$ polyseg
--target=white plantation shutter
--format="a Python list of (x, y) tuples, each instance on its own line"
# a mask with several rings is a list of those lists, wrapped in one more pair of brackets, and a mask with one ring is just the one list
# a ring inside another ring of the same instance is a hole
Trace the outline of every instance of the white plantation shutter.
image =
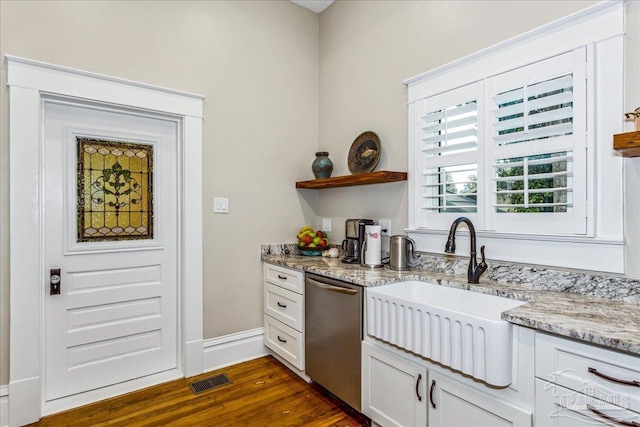
[(441, 228), (461, 214), (474, 216), (477, 211), (478, 198), (477, 193), (478, 122), (481, 116), (481, 104), (477, 103), (482, 94), (482, 83), (477, 83), (425, 99), (418, 104), (416, 121), (418, 130), (416, 148), (417, 170), (418, 176), (416, 214), (418, 228)]
[(586, 85), (585, 81), (586, 49), (578, 50), (523, 67), (489, 79), (487, 84), (491, 107), (488, 151), (492, 160), (489, 228), (498, 231), (555, 234), (586, 234), (585, 202), (586, 198), (586, 157), (585, 146), (586, 124)]
[(422, 197), (424, 201), (422, 208), (428, 213), (447, 212), (465, 212), (469, 213), (477, 211), (477, 164), (464, 164), (462, 165), (447, 166), (426, 169), (423, 173), (423, 184), (424, 192)]
[[(496, 189), (493, 193), (497, 195), (495, 206), (497, 212), (519, 211), (524, 212), (569, 212), (572, 207), (572, 165), (573, 157), (565, 152), (511, 159), (500, 159), (493, 165), (496, 170)], [(542, 195), (548, 198), (543, 199), (534, 195)]]
[(422, 118), (423, 124), (422, 129), (424, 136), (422, 139), (426, 148), (422, 150), (425, 155), (432, 155), (449, 154), (462, 151), (473, 150), (477, 149), (477, 99), (470, 99), (472, 100), (463, 101), (458, 105), (446, 106), (440, 109), (426, 113)]
[(447, 229), (455, 218), (462, 215), (470, 217), (476, 224), (476, 229), (509, 233), (586, 234), (586, 118), (587, 114), (586, 47), (538, 62), (418, 101), (415, 105), (416, 120), (414, 154), (416, 161), (415, 228)]
[(518, 143), (571, 134), (573, 129), (572, 123), (573, 113), (572, 103), (573, 97), (573, 78), (572, 74), (553, 78), (506, 92), (498, 94), (493, 97), (494, 108), (492, 112), (494, 117), (493, 126), (495, 132), (493, 139), (497, 145)]

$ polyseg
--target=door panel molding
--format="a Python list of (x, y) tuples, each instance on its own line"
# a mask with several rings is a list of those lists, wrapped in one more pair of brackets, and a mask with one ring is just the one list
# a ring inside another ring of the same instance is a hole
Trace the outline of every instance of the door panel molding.
[(11, 276), (10, 285), (10, 408), (9, 422), (12, 427), (37, 421), (42, 415), (55, 411), (54, 405), (45, 405), (43, 390), (43, 346), (44, 340), (43, 313), (47, 272), (44, 265), (43, 239), (44, 233), (44, 208), (42, 162), (42, 110), (45, 97), (51, 96), (102, 107), (164, 118), (171, 117), (181, 123), (178, 147), (180, 169), (178, 191), (180, 202), (178, 213), (179, 235), (178, 243), (179, 341), (178, 370), (180, 376), (190, 376), (203, 372), (202, 253), (202, 112), (203, 96), (154, 86), (12, 56), (5, 54), (8, 64), (8, 85), (10, 89), (10, 265)]
[[(64, 182), (66, 198), (64, 202), (64, 208), (66, 221), (64, 225), (65, 255), (80, 253), (105, 253), (113, 251), (134, 251), (138, 250), (163, 249), (163, 227), (154, 228), (153, 238), (144, 240), (113, 241), (77, 242), (77, 231), (74, 216), (66, 213), (75, 210), (76, 200), (75, 175)], [(130, 142), (153, 145), (157, 163), (162, 163), (162, 152), (156, 148), (163, 145), (162, 140), (150, 139), (148, 135), (131, 132), (125, 132), (106, 128), (99, 133), (94, 130), (75, 126), (66, 126), (65, 131), (65, 139), (80, 137), (99, 139), (124, 140)], [(160, 223), (162, 215), (161, 210), (156, 208), (162, 203), (162, 192), (163, 178), (160, 173), (155, 175), (154, 190), (155, 188), (154, 203), (157, 212), (156, 219)], [(75, 150), (70, 150), (65, 146), (64, 160), (66, 169), (71, 167), (75, 169)], [(62, 103), (48, 98), (43, 99), (46, 105), (51, 103), (78, 106), (67, 102)], [(94, 108), (98, 111), (114, 111), (101, 108)], [(81, 107), (95, 110), (91, 106), (81, 105)]]

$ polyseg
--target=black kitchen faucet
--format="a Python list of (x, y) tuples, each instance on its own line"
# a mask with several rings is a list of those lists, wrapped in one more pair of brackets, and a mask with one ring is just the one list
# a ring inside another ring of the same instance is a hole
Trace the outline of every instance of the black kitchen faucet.
[(476, 256), (476, 236), (475, 229), (471, 221), (466, 217), (458, 217), (453, 223), (450, 230), (445, 248), (445, 252), (451, 254), (455, 253), (455, 233), (458, 226), (463, 221), (468, 227), (470, 234), (470, 261), (468, 269), (468, 283), (475, 284), (479, 283), (480, 276), (485, 272), (488, 267), (485, 261), (484, 245), (480, 248), (482, 258), (480, 263), (478, 264)]

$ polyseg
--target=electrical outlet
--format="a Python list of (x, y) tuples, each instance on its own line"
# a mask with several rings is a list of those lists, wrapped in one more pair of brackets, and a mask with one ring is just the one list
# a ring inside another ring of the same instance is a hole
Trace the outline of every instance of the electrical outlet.
[(381, 228), (381, 235), (386, 236), (390, 236), (391, 232), (391, 220), (381, 219), (377, 221), (379, 226), (380, 224)]
[(322, 221), (322, 231), (329, 232), (331, 232), (331, 219), (329, 218), (323, 218)]

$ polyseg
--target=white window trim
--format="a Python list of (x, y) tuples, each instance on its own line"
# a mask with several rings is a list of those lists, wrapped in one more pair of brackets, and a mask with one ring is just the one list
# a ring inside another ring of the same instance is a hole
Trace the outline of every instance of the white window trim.
[[(487, 246), (487, 257), (491, 259), (611, 272), (624, 273), (623, 186), (623, 160), (612, 149), (611, 142), (612, 134), (623, 132), (624, 56), (624, 1), (602, 3), (456, 61), (404, 81), (408, 86), (409, 136), (409, 215), (407, 232), (416, 241), (418, 251), (443, 253), (447, 230), (416, 230), (416, 202), (414, 198), (418, 174), (416, 169), (415, 146), (416, 131), (414, 120), (416, 112), (415, 101), (457, 88), (489, 76), (495, 75), (584, 46), (596, 53), (592, 67), (587, 69), (588, 78), (595, 80), (593, 93), (588, 93), (589, 99), (596, 99), (594, 115), (598, 120), (588, 120), (587, 128), (588, 136), (587, 146), (594, 154), (587, 156), (587, 166), (591, 177), (587, 185), (587, 209), (591, 212), (587, 219), (588, 237), (574, 236), (550, 236), (478, 232), (478, 242)], [(458, 245), (460, 255), (469, 255), (462, 240)], [(529, 56), (523, 61), (522, 52), (528, 52)]]

